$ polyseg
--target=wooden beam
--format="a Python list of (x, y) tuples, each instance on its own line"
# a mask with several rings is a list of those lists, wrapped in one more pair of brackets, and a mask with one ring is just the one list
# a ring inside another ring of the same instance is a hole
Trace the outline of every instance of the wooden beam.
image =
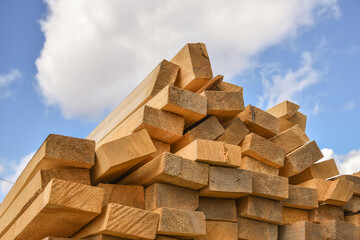
[(281, 103), (265, 111), (271, 114), (277, 118), (282, 119), (286, 119), (294, 115), (299, 110), (300, 106), (292, 102), (288, 101), (285, 101)]
[(127, 206), (143, 209), (145, 209), (145, 198), (144, 189), (142, 186), (130, 185), (123, 185), (107, 184), (103, 184), (101, 183), (96, 186), (104, 189), (104, 198), (102, 206), (104, 207), (110, 203), (115, 203)]
[(205, 117), (207, 114), (207, 100), (204, 96), (185, 90), (176, 87), (169, 85), (164, 87), (161, 91), (146, 104), (151, 107), (173, 113), (177, 115), (182, 116), (185, 120), (185, 128), (186, 128)]
[(316, 223), (323, 223), (329, 220), (334, 219), (340, 220), (344, 220), (344, 212), (342, 208), (340, 207), (330, 205), (322, 204), (324, 205), (319, 205), (319, 207), (315, 209), (310, 210), (309, 213), (309, 221)]
[(307, 168), (309, 167), (317, 161), (324, 157), (321, 151), (314, 140), (310, 142), (287, 154), (285, 157), (284, 165), (280, 170), (279, 174), (280, 176), (289, 177), (293, 176), (303, 171)]
[(105, 234), (119, 237), (135, 239), (154, 239), (156, 235), (157, 225), (159, 221), (159, 215), (155, 213), (141, 209), (135, 208), (114, 203), (111, 203), (104, 207), (101, 214), (85, 227), (75, 234), (74, 237), (81, 238), (89, 237), (94, 235), (101, 234)]
[(209, 170), (209, 181), (208, 186), (200, 190), (200, 196), (204, 197), (227, 198), (238, 198), (250, 194), (252, 191), (251, 173), (249, 171), (238, 169), (233, 168), (213, 167), (211, 166)]
[(159, 226), (158, 224), (157, 234), (169, 236), (174, 236), (191, 238), (201, 236), (206, 236), (206, 224), (205, 217), (204, 213), (195, 211), (189, 211), (177, 209), (167, 208), (160, 208), (153, 211), (154, 213), (158, 213), (160, 215)]
[(202, 92), (206, 90), (210, 90), (223, 81), (224, 76), (222, 75), (218, 75), (216, 76), (210, 80), (205, 84), (198, 90), (196, 92), (197, 94), (201, 94)]
[(354, 195), (360, 196), (360, 178), (359, 176), (349, 175), (342, 175), (335, 178), (333, 178), (330, 180), (337, 179), (341, 179), (350, 181), (354, 183), (353, 187)]
[(347, 212), (356, 213), (360, 211), (360, 197), (354, 195), (347, 203), (347, 204), (343, 206), (344, 211)]
[(227, 239), (232, 239), (237, 240), (238, 238), (238, 223), (219, 221), (206, 221), (206, 236), (201, 237), (197, 237), (196, 240), (208, 240)]
[(339, 172), (335, 162), (333, 158), (329, 160), (324, 161), (317, 163), (316, 163), (307, 168), (303, 171), (297, 174), (290, 177), (289, 179), (289, 183), (292, 184), (299, 184), (306, 181), (317, 178), (324, 179), (330, 178), (334, 176), (339, 175)]
[(246, 126), (239, 118), (235, 118), (234, 120), (224, 125), (224, 128), (225, 132), (215, 140), (225, 142), (229, 144), (239, 145), (241, 142), (249, 132), (248, 128)]
[(315, 240), (320, 240), (329, 239), (325, 230), (320, 224), (311, 223), (306, 221), (300, 221), (302, 222), (298, 222), (281, 226), (279, 226), (279, 240), (310, 240), (308, 239)]
[(166, 207), (178, 209), (195, 211), (199, 206), (199, 195), (198, 191), (175, 186), (167, 184), (155, 183), (145, 189), (145, 209), (151, 211), (158, 208)]
[(114, 236), (104, 234), (100, 234), (100, 235), (93, 236), (87, 239), (92, 240), (127, 240), (126, 238), (122, 238)]
[(224, 133), (224, 130), (222, 126), (215, 116), (211, 116), (191, 129), (186, 132), (181, 138), (171, 145), (171, 152), (175, 153), (185, 146), (197, 139), (214, 140), (222, 134)]
[(277, 224), (281, 224), (283, 220), (282, 217), (283, 207), (281, 202), (264, 198), (249, 195), (236, 200), (238, 215), (239, 216), (256, 220)]
[(328, 234), (329, 234), (327, 239), (344, 239), (355, 240), (359, 239), (358, 230), (358, 228), (354, 224), (344, 221), (334, 220), (330, 220), (326, 222), (321, 225), (326, 229), (327, 229)]
[(207, 163), (211, 165), (230, 167), (234, 167), (238, 168), (241, 163), (241, 147), (236, 145), (229, 144), (222, 142), (200, 139), (195, 140), (178, 151), (174, 154), (194, 161)]
[(168, 183), (182, 187), (198, 190), (208, 185), (208, 178), (209, 166), (206, 164), (192, 161), (170, 153), (164, 153), (143, 166), (119, 182), (120, 184), (131, 185), (142, 185), (147, 187), (155, 183)]
[(279, 130), (279, 132), (282, 132), (296, 125), (299, 125), (301, 129), (305, 132), (306, 130), (306, 123), (307, 117), (303, 114), (301, 112), (297, 112), (292, 116), (286, 119), (280, 119)]
[(288, 179), (284, 177), (277, 176), (261, 173), (255, 172), (251, 172), (252, 178), (252, 195), (254, 195), (266, 198), (277, 200), (284, 200), (288, 198), (289, 194), (289, 190)]
[(294, 185), (289, 185), (289, 198), (283, 201), (283, 206), (294, 208), (305, 209), (311, 209), (318, 208), (318, 193), (316, 189), (305, 187)]
[(111, 183), (120, 177), (128, 170), (133, 167), (151, 154), (155, 153), (156, 149), (146, 129), (143, 130), (104, 144), (96, 150), (96, 161), (94, 166), (92, 169), (92, 182), (94, 185), (100, 183)]
[(175, 86), (194, 92), (198, 90), (203, 86), (207, 84), (213, 77), (209, 58), (205, 44), (201, 43), (189, 43), (184, 46), (176, 55), (171, 61), (173, 63), (179, 66), (180, 69), (175, 82)]
[(240, 217), (238, 219), (238, 239), (242, 239), (246, 240), (251, 239), (266, 239), (273, 240), (278, 239), (278, 225), (273, 224), (261, 221)]
[(237, 116), (241, 119), (251, 132), (253, 132), (267, 139), (273, 137), (279, 133), (279, 123), (280, 123), (278, 119), (272, 115), (256, 107), (249, 105), (248, 105), (243, 112), (242, 112)]
[(206, 218), (206, 220), (215, 221), (224, 221), (237, 222), (237, 212), (236, 207), (235, 200), (231, 199), (213, 198), (200, 197), (199, 206), (198, 211), (200, 211), (204, 213)]
[(243, 156), (245, 157), (242, 157), (240, 168), (246, 170), (267, 174), (278, 176), (279, 172), (279, 169), (272, 166), (266, 164), (262, 162), (248, 156)]
[(41, 169), (75, 168), (84, 168), (89, 169), (94, 165), (95, 157), (95, 142), (90, 140), (81, 139), (58, 135), (50, 134), (43, 143), (24, 169), (0, 205), (0, 216), (2, 216), (12, 203), (31, 180)]
[(98, 143), (124, 121), (130, 116), (134, 113), (153, 97), (162, 89), (166, 86), (170, 84), (174, 84), (179, 68), (180, 67), (175, 64), (165, 60), (164, 60), (159, 63), (151, 73), (128, 95), (106, 118), (87, 136), (87, 139), (95, 140), (97, 144)]
[(94, 218), (100, 214), (104, 191), (103, 189), (82, 184), (55, 179), (52, 179), (41, 194), (39, 195), (1, 238), (3, 240), (25, 239), (30, 240), (37, 240), (49, 236), (65, 237), (70, 236), (79, 230)]
[(349, 215), (345, 216), (345, 221), (353, 224), (359, 227), (360, 227), (360, 214), (352, 214), (354, 215)]
[(254, 133), (249, 133), (244, 139), (241, 144), (242, 151), (242, 155), (251, 157), (264, 163), (274, 167), (279, 168), (283, 166), (284, 164), (285, 151), (281, 148), (275, 144), (264, 138)]
[(290, 224), (297, 222), (305, 221), (309, 221), (309, 212), (306, 210), (293, 208), (283, 207), (283, 221), (281, 225)]
[(222, 81), (222, 82), (219, 83), (211, 88), (207, 89), (209, 90), (222, 91), (230, 91), (235, 92), (239, 91), (243, 92), (243, 87), (233, 84), (230, 84), (232, 83)]
[(66, 238), (52, 237), (47, 237), (41, 240), (80, 240), (82, 239), (70, 238)]
[(287, 130), (282, 132), (268, 140), (276, 144), (285, 150), (285, 154), (287, 154), (296, 149), (304, 144), (309, 141), (308, 137), (305, 133), (299, 126), (300, 125), (295, 125)]

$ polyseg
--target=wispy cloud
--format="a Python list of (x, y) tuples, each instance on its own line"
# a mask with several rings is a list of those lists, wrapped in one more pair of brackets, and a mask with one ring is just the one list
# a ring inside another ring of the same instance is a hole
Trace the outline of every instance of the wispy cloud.
[(8, 72), (9, 73), (0, 74), (0, 98), (5, 98), (9, 97), (13, 95), (13, 91), (9, 88), (10, 85), (21, 78), (22, 78), (22, 73), (17, 69), (13, 69)]
[(346, 103), (343, 108), (346, 110), (351, 110), (355, 108), (355, 103), (352, 101), (350, 101)]
[(321, 150), (324, 156), (325, 157), (319, 161), (327, 160), (333, 158), (334, 158), (340, 173), (341, 174), (352, 174), (352, 173), (360, 171), (360, 149), (358, 149), (352, 150), (347, 153), (343, 155), (339, 155), (335, 154), (333, 149), (328, 148), (324, 148)]

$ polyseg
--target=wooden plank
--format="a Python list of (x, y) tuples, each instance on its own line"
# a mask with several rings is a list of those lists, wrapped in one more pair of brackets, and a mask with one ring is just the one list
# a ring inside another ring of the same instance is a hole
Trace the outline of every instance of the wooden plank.
[(318, 208), (318, 193), (316, 189), (305, 187), (294, 185), (289, 185), (288, 189), (289, 191), (288, 199), (287, 199), (283, 201), (283, 206), (294, 208), (305, 209), (311, 209)]
[(190, 238), (201, 236), (206, 236), (206, 224), (205, 217), (204, 213), (200, 212), (183, 210), (178, 209), (166, 208), (160, 208), (153, 211), (155, 213), (159, 213), (160, 217), (157, 233), (161, 235), (172, 236), (185, 237)]
[(279, 132), (282, 132), (296, 125), (299, 125), (301, 129), (305, 132), (306, 130), (306, 123), (307, 117), (303, 114), (301, 112), (297, 112), (292, 116), (286, 119), (280, 119), (279, 130)]
[(360, 178), (359, 176), (349, 175), (342, 175), (335, 178), (333, 178), (330, 180), (337, 179), (341, 179), (350, 181), (354, 183), (353, 187), (354, 193), (354, 195), (360, 196)]
[(222, 81), (222, 82), (219, 83), (211, 88), (207, 89), (209, 90), (222, 91), (232, 91), (234, 92), (239, 91), (243, 92), (243, 87), (233, 84), (230, 84), (232, 83)]
[(97, 149), (107, 142), (113, 141), (130, 134), (141, 130), (146, 129), (151, 137), (151, 138), (167, 143), (172, 143), (178, 140), (182, 136), (183, 132), (184, 122), (184, 118), (174, 114), (145, 105), (139, 109), (125, 121), (117, 127), (101, 141), (95, 145)]
[(105, 192), (104, 194), (104, 198), (102, 206), (104, 207), (110, 203), (115, 203), (127, 206), (143, 209), (145, 209), (145, 196), (144, 189), (142, 186), (130, 185), (123, 185), (107, 184), (103, 184), (101, 183), (96, 186), (102, 188), (103, 188)]
[(360, 211), (360, 197), (354, 195), (347, 203), (347, 204), (343, 206), (344, 211), (347, 212), (355, 213)]
[(242, 151), (242, 155), (251, 157), (271, 166), (278, 168), (282, 167), (284, 163), (285, 151), (281, 148), (275, 144), (264, 138), (254, 133), (249, 133), (244, 139), (241, 144)]
[(186, 128), (205, 117), (207, 114), (207, 100), (204, 96), (185, 90), (176, 87), (171, 85), (168, 85), (161, 90), (158, 94), (149, 101), (146, 105), (182, 116), (185, 120), (185, 128)]
[(284, 200), (288, 198), (289, 194), (289, 190), (288, 179), (284, 177), (277, 176), (261, 173), (255, 172), (251, 172), (252, 178), (252, 195), (254, 195), (266, 198), (277, 200)]
[(98, 215), (100, 215), (104, 192), (103, 189), (82, 184), (55, 179), (52, 179), (41, 194), (39, 195), (1, 238), (3, 240), (16, 240), (20, 239), (37, 240), (49, 236), (67, 237), (72, 235)]
[(270, 139), (269, 140), (274, 143), (275, 143), (279, 146), (285, 150), (285, 154), (287, 154), (296, 149), (304, 144), (309, 141), (308, 137), (305, 133), (299, 126), (300, 125), (295, 125), (287, 130), (282, 132), (275, 136)]
[(222, 91), (204, 90), (201, 95), (207, 98), (207, 115), (213, 115), (217, 117), (219, 121), (223, 123), (230, 119), (233, 119), (234, 117), (245, 109), (244, 104), (243, 95), (243, 91)]
[(179, 68), (180, 67), (175, 64), (165, 60), (164, 60), (159, 63), (151, 73), (128, 95), (106, 118), (87, 136), (87, 139), (91, 139), (96, 141), (98, 143), (105, 137), (114, 129), (134, 113), (148, 101), (158, 93), (161, 89), (170, 84), (174, 84)]
[(4, 234), (19, 217), (30, 205), (43, 190), (46, 186), (53, 178), (85, 184), (90, 185), (90, 173), (88, 169), (45, 169), (39, 171), (23, 189), (4, 213), (1, 217), (0, 226), (0, 236)]
[(282, 225), (287, 224), (291, 224), (296, 222), (307, 221), (309, 220), (309, 215), (308, 210), (299, 209), (293, 208), (283, 207), (283, 220)]
[(157, 225), (159, 221), (159, 215), (156, 213), (148, 211), (142, 209), (134, 208), (115, 203), (111, 203), (104, 207), (101, 214), (97, 217), (90, 223), (74, 235), (74, 237), (83, 238), (99, 234), (105, 234), (119, 237), (135, 239), (139, 238), (142, 239), (154, 239), (156, 235), (156, 231)]
[(249, 132), (248, 128), (246, 126), (239, 118), (235, 118), (234, 120), (224, 125), (224, 128), (225, 132), (215, 140), (225, 142), (229, 144), (239, 145), (241, 142)]
[(229, 144), (222, 142), (200, 139), (195, 140), (178, 151), (174, 154), (194, 161), (202, 162), (217, 166), (234, 167), (238, 168), (241, 163), (241, 147), (236, 145)]
[(277, 240), (278, 238), (278, 225), (246, 218), (239, 217), (238, 220), (238, 239), (249, 240)]
[(231, 199), (213, 198), (200, 197), (199, 206), (198, 211), (200, 211), (204, 213), (206, 218), (206, 220), (217, 221), (226, 221), (237, 222), (237, 212), (236, 207), (235, 200)]
[(240, 168), (246, 170), (267, 174), (278, 176), (279, 172), (279, 169), (272, 166), (266, 164), (262, 162), (248, 156), (244, 156), (241, 161)]
[(209, 166), (206, 164), (192, 161), (170, 153), (164, 153), (143, 166), (119, 182), (120, 184), (131, 185), (142, 185), (147, 187), (155, 183), (167, 183), (178, 186), (197, 190), (207, 186), (208, 182), (208, 178)]
[(96, 161), (91, 174), (93, 184), (104, 183), (110, 183), (117, 179), (128, 170), (133, 167), (144, 159), (151, 154), (155, 153), (156, 149), (146, 129), (143, 130), (104, 144), (96, 150)]
[(265, 111), (271, 114), (277, 118), (282, 119), (286, 119), (294, 115), (299, 110), (300, 106), (292, 102), (288, 101), (285, 101), (281, 103)]
[(313, 179), (317, 178), (324, 179), (330, 178), (334, 176), (339, 175), (339, 172), (335, 162), (333, 158), (329, 160), (323, 161), (312, 165), (301, 172), (297, 174), (290, 177), (289, 179), (289, 183), (292, 184), (297, 184)]
[(360, 227), (360, 214), (353, 214), (351, 215), (346, 215), (344, 218), (344, 220), (357, 226)]
[(216, 76), (204, 84), (200, 89), (196, 91), (197, 94), (201, 94), (203, 91), (212, 89), (215, 86), (222, 82), (224, 77), (223, 75), (218, 75)]
[(241, 119), (251, 132), (253, 132), (267, 139), (273, 137), (279, 133), (279, 123), (280, 123), (278, 119), (272, 115), (256, 107), (249, 105), (248, 105), (243, 112), (242, 112), (237, 116)]
[(345, 221), (334, 220), (330, 220), (326, 222), (321, 225), (326, 228), (329, 235), (327, 239), (335, 239), (358, 240), (359, 238), (357, 226), (353, 224)]
[(66, 238), (52, 237), (47, 237), (41, 240), (80, 240), (82, 239), (70, 238)]
[(178, 209), (195, 211), (199, 206), (199, 195), (198, 191), (175, 186), (167, 184), (156, 183), (145, 189), (145, 209), (151, 211), (158, 208), (166, 207)]
[(319, 224), (302, 221), (303, 222), (298, 222), (290, 224), (279, 226), (279, 240), (295, 240), (293, 239), (300, 240), (320, 240), (329, 239), (327, 233), (323, 227)]
[(127, 240), (126, 238), (122, 238), (114, 236), (103, 234), (99, 234), (101, 235), (98, 235), (88, 238), (90, 240)]
[(325, 200), (325, 196), (327, 193), (332, 183), (332, 181), (321, 179), (315, 178), (317, 179), (312, 179), (308, 181), (300, 183), (299, 186), (301, 186), (316, 189), (318, 192), (318, 201), (323, 203)]
[(309, 213), (309, 221), (316, 223), (323, 223), (329, 220), (334, 219), (340, 220), (344, 220), (344, 212), (342, 208), (340, 207), (330, 205), (322, 204), (324, 205), (319, 205), (319, 207), (315, 209), (310, 210)]
[(198, 237), (194, 238), (194, 240), (216, 240), (220, 239), (233, 240), (238, 240), (238, 227), (237, 223), (230, 222), (216, 221), (206, 221), (206, 236)]
[(295, 175), (303, 171), (307, 168), (309, 167), (317, 161), (324, 157), (321, 151), (314, 140), (310, 142), (287, 154), (285, 157), (284, 165), (280, 170), (279, 175), (281, 176), (290, 177)]
[(209, 57), (206, 48), (205, 44), (201, 43), (188, 43), (181, 49), (171, 61), (173, 63), (179, 66), (180, 69), (175, 82), (175, 86), (191, 91), (195, 92), (203, 86), (207, 84), (207, 82), (213, 78)]
[(178, 151), (185, 146), (190, 143), (197, 139), (214, 140), (222, 134), (224, 133), (224, 130), (222, 126), (215, 116), (211, 116), (191, 129), (186, 132), (181, 138), (171, 145), (171, 152), (174, 152), (173, 153)]
[(282, 217), (283, 207), (281, 202), (269, 199), (249, 195), (236, 200), (238, 215), (239, 216), (256, 220), (277, 224), (281, 224), (283, 220)]
[(346, 205), (353, 195), (353, 187), (354, 183), (347, 180), (338, 179), (333, 181), (332, 182), (329, 188), (324, 197), (324, 202), (328, 204), (338, 206), (342, 206)]
[(158, 236), (154, 239), (157, 240), (178, 240), (176, 238), (166, 237), (167, 236), (156, 235)]
[(81, 139), (58, 135), (50, 134), (46, 139), (22, 172), (4, 199), (0, 207), (0, 218), (21, 192), (23, 189), (41, 169), (73, 168), (84, 168), (89, 169), (94, 165), (95, 157), (95, 142), (90, 140)]
[(214, 167), (210, 166), (209, 173), (209, 181), (208, 186), (200, 190), (200, 196), (204, 197), (227, 198), (238, 198), (246, 195), (252, 193), (252, 187), (251, 174), (249, 171), (238, 169), (232, 168)]

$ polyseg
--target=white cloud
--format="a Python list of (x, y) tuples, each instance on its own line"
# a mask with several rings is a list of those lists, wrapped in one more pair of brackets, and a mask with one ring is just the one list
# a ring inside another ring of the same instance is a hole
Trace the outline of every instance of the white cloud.
[(334, 154), (334, 149), (324, 148), (321, 150), (324, 156), (325, 157), (318, 162), (334, 158), (339, 170), (340, 174), (351, 174), (360, 171), (360, 149), (354, 150), (351, 151), (343, 155), (340, 155)]
[(13, 92), (9, 89), (9, 85), (18, 80), (22, 77), (22, 73), (17, 69), (13, 69), (8, 72), (9, 73), (0, 74), (0, 98), (4, 98), (9, 97), (13, 95)]
[(355, 105), (355, 103), (351, 101), (349, 101), (349, 103), (348, 101), (346, 105), (344, 105), (344, 109), (346, 110), (350, 110), (354, 109)]
[(324, 161), (326, 160), (333, 159), (334, 157), (334, 150), (329, 148), (325, 148), (321, 149), (321, 151), (324, 157), (320, 160), (318, 162)]
[[(213, 0), (183, 1), (167, 0), (147, 1), (125, 0), (121, 1), (113, 0), (100, 1), (92, 0), (46, 0), (49, 7), (48, 16), (41, 23), (45, 38), (44, 48), (36, 62), (38, 71), (37, 78), (40, 91), (48, 105), (59, 106), (66, 117), (96, 118), (106, 109), (117, 105), (163, 58), (170, 59), (186, 42), (203, 42), (207, 45), (215, 74), (224, 74), (228, 79), (253, 65), (255, 56), (267, 48), (290, 38), (294, 38), (300, 28), (312, 26), (319, 17), (338, 17), (339, 11), (336, 0), (290, 0), (286, 1), (272, 0), (217, 1)], [(311, 74), (311, 56), (305, 52), (304, 57), (306, 74)]]

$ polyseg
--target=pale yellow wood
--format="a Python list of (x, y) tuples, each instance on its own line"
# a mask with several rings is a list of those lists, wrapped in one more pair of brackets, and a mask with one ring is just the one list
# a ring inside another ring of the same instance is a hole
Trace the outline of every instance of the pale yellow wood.
[(324, 197), (324, 201), (325, 203), (337, 206), (342, 206), (346, 205), (353, 195), (353, 189), (354, 183), (347, 180), (338, 179), (333, 181), (332, 182), (329, 188)]
[(281, 226), (279, 226), (279, 240), (319, 240), (329, 239), (327, 231), (320, 224), (312, 223), (304, 221), (300, 221), (302, 222), (298, 222)]
[(283, 201), (283, 206), (302, 209), (311, 209), (318, 208), (318, 193), (316, 189), (305, 187), (294, 185), (289, 185), (289, 198)]
[(198, 211), (200, 211), (204, 213), (206, 218), (206, 220), (217, 221), (226, 221), (237, 222), (237, 213), (235, 201), (236, 200), (230, 199), (214, 198), (200, 197), (199, 206)]
[(230, 84), (232, 83), (222, 81), (222, 82), (219, 83), (211, 88), (209, 88), (209, 90), (222, 91), (230, 91), (235, 92), (239, 91), (243, 92), (243, 87), (233, 84)]
[(159, 93), (148, 102), (147, 101), (146, 105), (182, 116), (185, 120), (185, 128), (186, 128), (205, 117), (207, 114), (207, 101), (206, 97), (200, 95), (192, 92), (175, 87), (170, 84), (162, 89)]
[(333, 239), (338, 240), (336, 239), (351, 240), (358, 240), (359, 238), (358, 230), (357, 226), (349, 222), (342, 221), (336, 220), (330, 220), (326, 222), (321, 225), (326, 229), (329, 234), (327, 239)]
[(181, 49), (171, 61), (173, 63), (179, 66), (180, 69), (175, 82), (175, 86), (188, 90), (195, 92), (198, 90), (210, 80), (213, 78), (209, 57), (207, 51), (205, 44), (201, 43), (188, 43)]
[(249, 195), (236, 200), (238, 215), (239, 216), (256, 220), (277, 224), (281, 224), (283, 220), (282, 216), (283, 208), (282, 203), (279, 201), (263, 198), (256, 196), (251, 196)]
[(221, 239), (226, 240), (238, 240), (238, 227), (237, 223), (230, 222), (214, 221), (206, 221), (206, 236), (193, 238), (195, 239), (193, 240), (217, 240)]
[(145, 209), (145, 197), (144, 190), (143, 186), (129, 185), (101, 184), (103, 183), (101, 183), (96, 186), (102, 188), (103, 188), (105, 192), (103, 201), (102, 206), (106, 206), (110, 203), (115, 203), (127, 206), (143, 209)]
[(252, 195), (254, 195), (262, 197), (281, 201), (287, 199), (289, 195), (288, 183), (288, 179), (284, 177), (277, 176), (261, 173), (255, 172), (251, 172), (252, 178)]
[(285, 158), (284, 165), (280, 170), (279, 175), (281, 176), (290, 177), (295, 175), (303, 171), (307, 168), (309, 167), (317, 161), (324, 157), (321, 151), (317, 145), (315, 141), (312, 141), (308, 143), (287, 154), (286, 154)]
[(229, 144), (222, 142), (200, 139), (195, 140), (178, 151), (174, 154), (194, 161), (204, 162), (212, 165), (231, 167), (239, 167), (241, 163), (241, 147), (236, 145)]
[(218, 75), (216, 76), (210, 80), (205, 84), (198, 90), (196, 92), (197, 94), (201, 94), (202, 92), (206, 90), (210, 90), (217, 85), (223, 81), (224, 76), (222, 75)]
[(80, 240), (82, 239), (74, 238), (66, 238), (52, 237), (47, 237), (41, 240)]
[(283, 166), (284, 164), (285, 151), (281, 148), (275, 144), (264, 138), (254, 133), (249, 133), (244, 139), (241, 144), (242, 151), (242, 155), (251, 157), (264, 163), (274, 167), (279, 168)]
[(353, 214), (355, 215), (351, 215), (345, 216), (345, 221), (346, 221), (355, 225), (359, 227), (360, 227), (360, 214)]
[(285, 101), (281, 103), (265, 111), (267, 112), (278, 118), (282, 119), (286, 119), (292, 116), (297, 113), (297, 112), (300, 107), (300, 106), (292, 102), (288, 101)]
[(52, 179), (43, 191), (14, 223), (11, 227), (1, 238), (1, 240), (37, 240), (49, 236), (67, 237), (75, 233), (94, 218), (100, 214), (104, 193), (103, 189), (82, 184), (55, 179)]
[(347, 204), (343, 206), (344, 211), (347, 212), (355, 213), (359, 211), (360, 211), (360, 197), (354, 195), (347, 203)]
[(274, 143), (276, 144), (285, 150), (285, 154), (287, 154), (292, 151), (296, 149), (304, 144), (309, 141), (308, 137), (305, 133), (299, 126), (300, 125), (295, 125), (287, 130), (278, 134), (270, 139), (269, 140)]
[(241, 112), (238, 116), (245, 124), (251, 132), (253, 132), (267, 139), (273, 137), (279, 133), (279, 123), (280, 125), (279, 119), (278, 119), (272, 115), (256, 107), (249, 105), (248, 105), (243, 112)]
[(248, 156), (243, 156), (245, 157), (242, 157), (240, 168), (246, 170), (273, 175), (278, 176), (279, 172), (279, 169), (272, 166), (266, 164), (262, 162)]
[(293, 126), (298, 125), (299, 125), (301, 129), (305, 132), (306, 130), (306, 123), (307, 117), (303, 114), (300, 112), (296, 112), (294, 115), (286, 119), (280, 119), (279, 132), (282, 132), (288, 129)]
[(215, 140), (225, 142), (229, 144), (239, 145), (241, 142), (249, 132), (248, 128), (246, 126), (239, 118), (235, 118), (234, 120), (224, 125), (225, 132)]
[(305, 221), (309, 221), (309, 214), (308, 210), (299, 209), (293, 208), (283, 207), (283, 221), (281, 225), (287, 224), (291, 224), (297, 222)]
[[(317, 163), (316, 163), (307, 168), (303, 171), (297, 174), (292, 176), (288, 179), (291, 184), (297, 184), (316, 178), (326, 179), (334, 176), (339, 175), (339, 172), (335, 162), (333, 158), (329, 160), (324, 161)], [(359, 192), (360, 194), (360, 189)]]
[(95, 157), (95, 142), (90, 140), (81, 139), (58, 135), (50, 134), (43, 143), (24, 169), (0, 205), (0, 218), (21, 192), (23, 189), (41, 169), (52, 169), (73, 167), (90, 169), (94, 165)]
[(169, 236), (177, 236), (182, 237), (191, 238), (199, 236), (206, 236), (206, 226), (205, 215), (201, 212), (184, 210), (168, 208), (159, 208), (153, 211), (154, 213), (158, 213), (160, 216), (157, 234)]
[(97, 217), (89, 224), (74, 235), (74, 237), (82, 238), (87, 237), (94, 235), (101, 234), (105, 234), (120, 237), (134, 239), (154, 239), (156, 235), (156, 230), (159, 220), (159, 215), (156, 213), (115, 203), (111, 203), (104, 207), (101, 214)]
[(146, 129), (143, 130), (104, 144), (96, 150), (96, 161), (91, 174), (93, 184), (104, 183), (110, 183), (122, 176), (128, 170), (133, 167), (144, 159), (151, 154), (155, 153), (156, 149)]
[(209, 170), (209, 181), (208, 186), (200, 190), (200, 196), (205, 197), (228, 198), (238, 198), (249, 194), (252, 192), (252, 188), (251, 173), (248, 171), (239, 169), (231, 168), (215, 167), (211, 166)]
[(245, 218), (239, 217), (238, 220), (238, 239), (245, 240), (277, 240), (278, 234), (278, 225), (256, 220)]
[(176, 238), (166, 237), (167, 236), (156, 235), (158, 236), (154, 239), (157, 240), (178, 240)]
[(164, 153), (143, 166), (119, 182), (120, 184), (124, 184), (149, 186), (155, 183), (167, 183), (183, 187), (197, 190), (207, 186), (208, 182), (208, 178), (209, 166), (204, 163), (195, 162), (170, 153)]
[(351, 175), (343, 175), (339, 176), (333, 179), (341, 179), (350, 181), (354, 183), (353, 187), (354, 193), (354, 195), (360, 196), (360, 178), (359, 176)]
[(157, 94), (161, 89), (170, 84), (174, 84), (179, 68), (176, 64), (164, 60), (159, 63), (151, 73), (128, 95), (106, 118), (87, 136), (87, 139), (91, 139), (96, 141), (98, 143), (105, 137), (114, 129), (134, 113), (141, 107), (149, 100)]
[(309, 213), (309, 221), (316, 223), (323, 223), (329, 220), (334, 219), (340, 220), (344, 220), (344, 212), (342, 208), (337, 206), (333, 206), (324, 204), (323, 205), (319, 205), (319, 207), (315, 209), (310, 210)]
[(145, 209), (150, 211), (159, 208), (166, 207), (178, 209), (195, 211), (199, 206), (199, 195), (198, 191), (167, 184), (155, 183), (145, 189)]
[(171, 145), (171, 152), (175, 153), (188, 144), (192, 142), (197, 139), (214, 140), (222, 134), (224, 133), (224, 129), (220, 123), (215, 116), (211, 116), (199, 124), (187, 131), (181, 138)]
[(114, 236), (107, 235), (105, 234), (102, 234), (98, 235), (88, 238), (90, 240), (128, 240), (127, 238), (123, 238)]

